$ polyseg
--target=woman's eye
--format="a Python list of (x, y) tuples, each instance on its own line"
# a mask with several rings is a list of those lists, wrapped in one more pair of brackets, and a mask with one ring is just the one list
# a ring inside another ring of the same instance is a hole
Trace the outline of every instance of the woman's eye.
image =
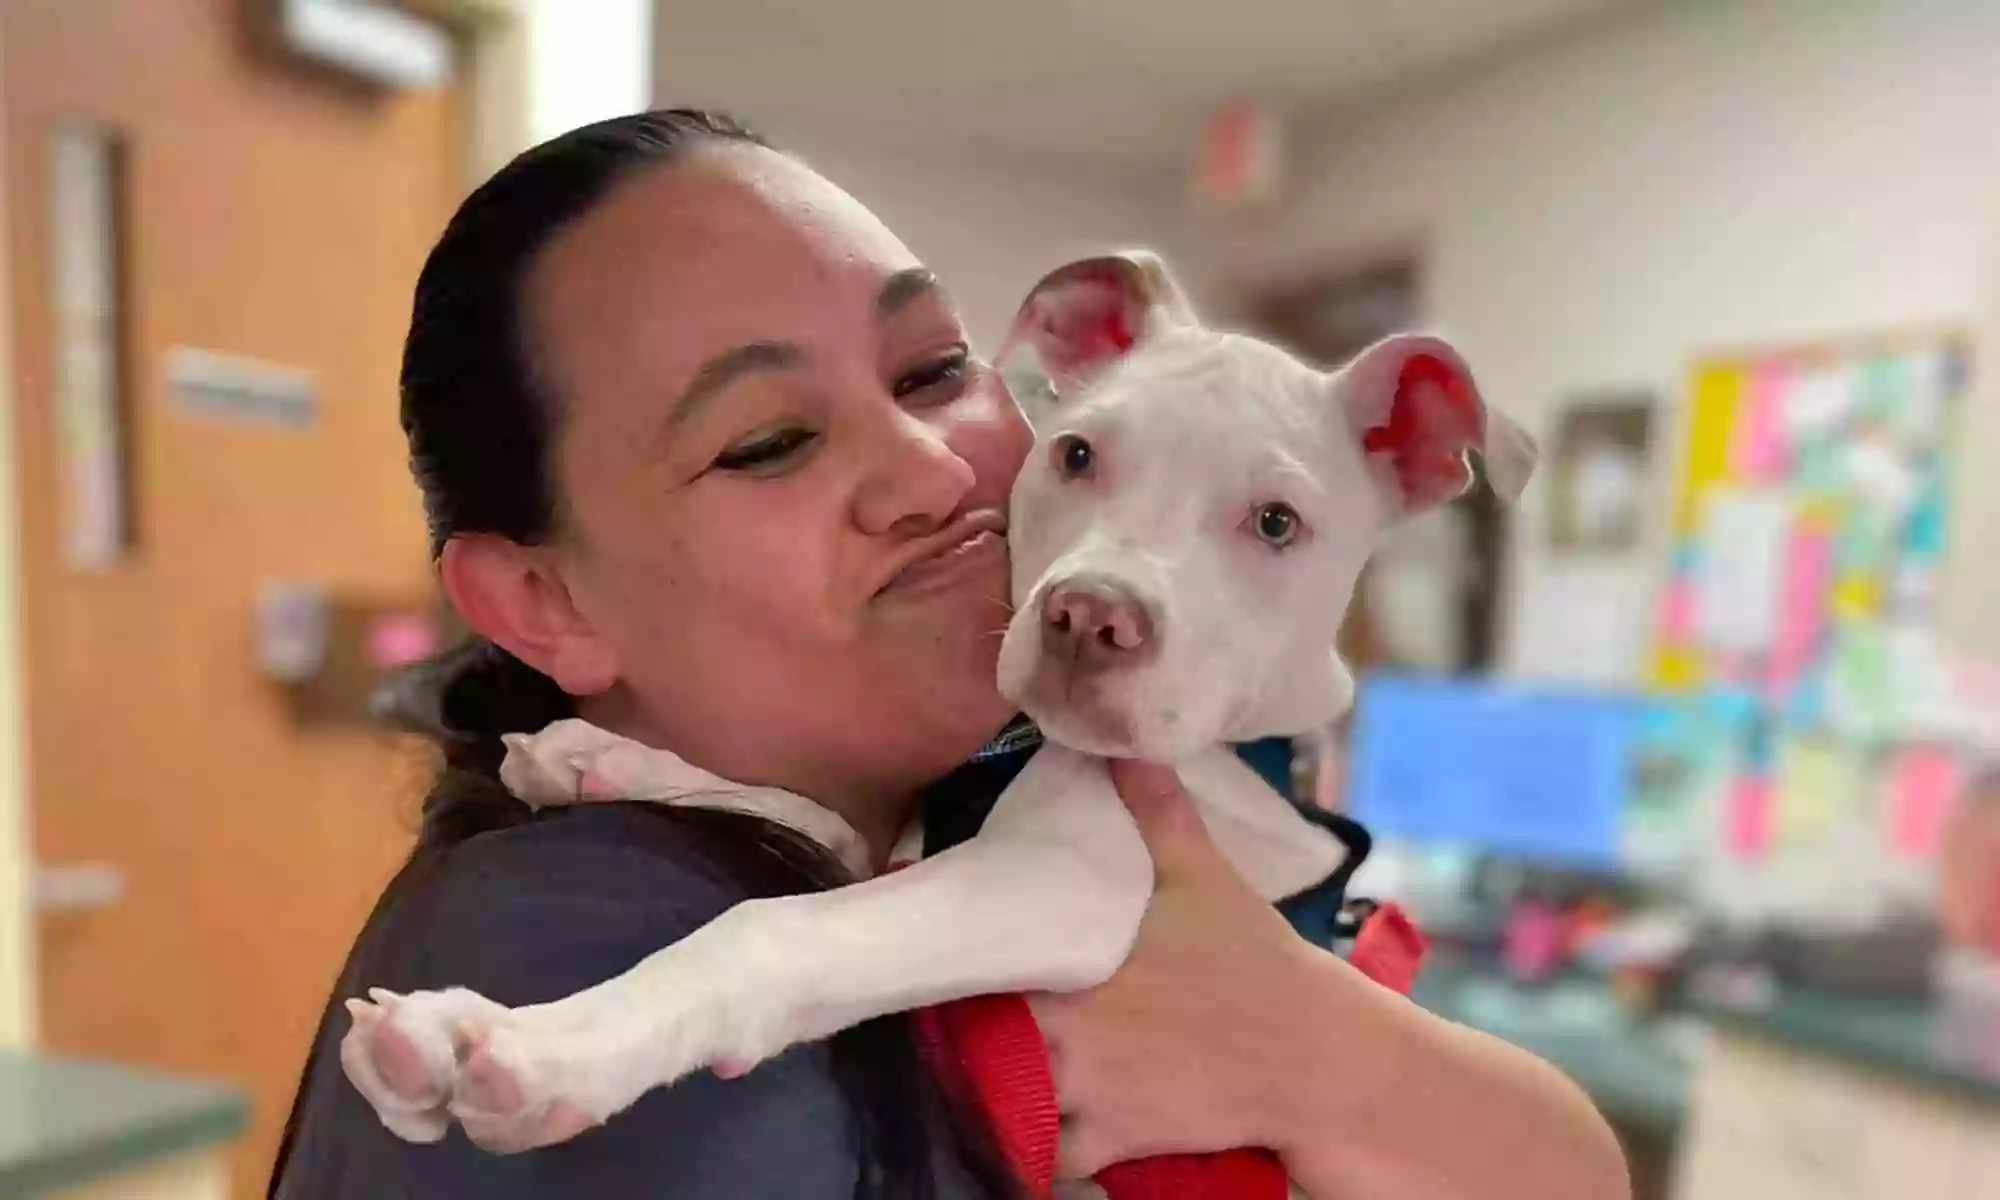
[(1282, 550), (1296, 540), (1302, 525), (1299, 515), (1290, 505), (1274, 502), (1259, 506), (1252, 515), (1250, 525), (1256, 536), (1272, 548)]
[(932, 389), (962, 381), (968, 373), (970, 365), (969, 349), (958, 345), (942, 356), (913, 370), (896, 380), (893, 393), (897, 399), (904, 399)]
[(818, 434), (806, 429), (792, 428), (782, 430), (741, 445), (734, 446), (717, 455), (712, 464), (713, 469), (734, 472), (753, 472), (781, 465), (795, 457), (817, 439)]

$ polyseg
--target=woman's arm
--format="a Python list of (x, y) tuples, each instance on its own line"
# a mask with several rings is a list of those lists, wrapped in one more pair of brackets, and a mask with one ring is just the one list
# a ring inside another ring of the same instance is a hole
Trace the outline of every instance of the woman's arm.
[(1300, 972), (1298, 1000), (1342, 1017), (1306, 1027), (1285, 1042), (1297, 1064), (1270, 1119), (1273, 1137), (1297, 1183), (1318, 1200), (1479, 1197), (1488, 1200), (1621, 1200), (1631, 1194), (1627, 1169), (1615, 1137), (1583, 1093), (1565, 1076), (1532, 1055), (1489, 1035), (1437, 1018), (1401, 996), (1375, 985), (1330, 954)]
[(1169, 772), (1120, 763), (1114, 774), (1154, 856), (1159, 882), (1137, 945), (1117, 977), (1094, 991), (1038, 1002), (1065, 1110), (1064, 1173), (1079, 1177), (1126, 1158), (1254, 1145), (1277, 1148), (1297, 1182), (1318, 1200), (1514, 1200), (1618, 1200), (1629, 1195), (1628, 1175), (1615, 1136), (1583, 1095), (1565, 1077), (1525, 1052), (1435, 1017), (1303, 940), (1238, 877), (1209, 840), (1197, 811)]
[(455, 1132), (436, 1145), (411, 1145), (391, 1135), (340, 1071), (339, 1042), (348, 1022), (338, 1002), (376, 983), (402, 990), (460, 984), (515, 1005), (547, 1001), (617, 974), (658, 946), (673, 943), (739, 898), (686, 830), (661, 814), (620, 806), (576, 810), (459, 846), (419, 885), (383, 910), (328, 1010), (300, 1102), (292, 1151), (274, 1195), (279, 1200), (557, 1200), (563, 1198), (673, 1197), (677, 1200), (814, 1200), (851, 1195), (860, 1165), (854, 1113), (821, 1047), (804, 1048), (729, 1083), (704, 1073), (648, 1095), (605, 1126), (559, 1146), (520, 1155), (491, 1155)]

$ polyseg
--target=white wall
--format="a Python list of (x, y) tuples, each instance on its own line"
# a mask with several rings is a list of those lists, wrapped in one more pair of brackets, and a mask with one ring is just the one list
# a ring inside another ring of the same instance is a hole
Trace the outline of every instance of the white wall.
[[(1973, 325), (1984, 317), (1994, 251), (2000, 134), (2000, 5), (1974, 0), (1774, 0), (1762, 3), (1682, 3), (1468, 74), (1414, 88), (1395, 101), (1312, 133), (1294, 202), (1262, 229), (1215, 234), (1203, 252), (1248, 281), (1412, 246), (1425, 252), (1427, 307), (1436, 324), (1463, 342), (1489, 394), (1539, 432), (1565, 392), (1602, 385), (1647, 383), (1678, 404), (1684, 368), (1697, 352), (1939, 322)], [(1530, 548), (1517, 564), (1511, 662), (1530, 673), (1565, 669), (1563, 624), (1522, 600), (1605, 585), (1626, 589), (1622, 634), (1636, 657), (1651, 621), (1648, 577), (1632, 583), (1564, 577)], [(1525, 519), (1540, 516), (1532, 488)]]
[[(1172, 251), (1188, 240), (1179, 191), (1154, 187), (1148, 180), (1067, 160), (980, 148), (887, 140), (862, 129), (823, 129), (792, 121), (759, 121), (753, 112), (746, 117), (782, 148), (797, 154), (876, 212), (939, 276), (957, 302), (980, 349), (993, 351), (1027, 290), (1043, 273), (1077, 257), (1136, 244)], [(1182, 281), (1198, 294), (1199, 277)]]
[(529, 145), (579, 126), (644, 108), (652, 91), (653, 0), (520, 0), (527, 33), (531, 101), (527, 129)]
[(472, 100), (468, 117), (469, 178), (475, 185), (524, 149), (573, 128), (646, 108), (652, 92), (653, 0), (485, 0), (480, 7), (492, 17), (478, 25), (471, 47), (468, 75)]

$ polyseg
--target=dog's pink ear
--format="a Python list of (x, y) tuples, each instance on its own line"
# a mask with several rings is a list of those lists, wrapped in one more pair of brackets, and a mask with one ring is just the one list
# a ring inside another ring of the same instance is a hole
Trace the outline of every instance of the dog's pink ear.
[(1050, 272), (1036, 284), (1020, 308), (997, 360), (1018, 401), (1031, 406), (1037, 389), (1045, 390), (1043, 401), (1067, 395), (1165, 324), (1194, 323), (1192, 310), (1159, 258), (1149, 252), (1135, 251), (1077, 260)]
[(1394, 335), (1367, 348), (1333, 378), (1338, 404), (1375, 477), (1401, 513), (1412, 513), (1448, 502), (1464, 492), (1474, 480), (1468, 454), (1480, 453), (1489, 482), (1503, 502), (1513, 502), (1527, 483), (1538, 454), (1532, 438), (1504, 414), (1486, 405), (1461, 355), (1444, 339), (1421, 335)]

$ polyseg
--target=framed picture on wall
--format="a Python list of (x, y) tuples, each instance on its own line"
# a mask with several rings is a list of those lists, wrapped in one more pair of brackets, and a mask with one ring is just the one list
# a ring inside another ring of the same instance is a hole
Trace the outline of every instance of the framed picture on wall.
[(1656, 400), (1648, 391), (1601, 393), (1580, 398), (1562, 407), (1548, 461), (1548, 535), (1551, 551), (1560, 556), (1617, 556), (1635, 553), (1640, 547), (1647, 506)]
[(64, 512), (63, 553), (69, 567), (88, 572), (109, 570), (124, 560), (133, 540), (126, 393), (129, 377), (124, 298), (124, 147), (117, 131), (94, 123), (74, 121), (57, 124), (50, 138), (50, 260), (53, 369), (52, 387)]

